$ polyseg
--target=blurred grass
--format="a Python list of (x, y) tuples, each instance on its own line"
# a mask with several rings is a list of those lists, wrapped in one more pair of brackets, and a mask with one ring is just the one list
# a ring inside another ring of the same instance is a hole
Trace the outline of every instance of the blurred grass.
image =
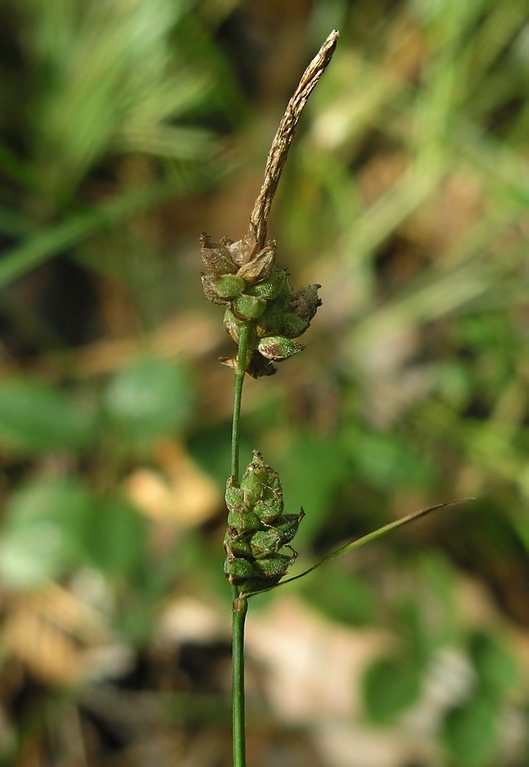
[[(221, 315), (200, 298), (197, 241), (201, 231), (238, 238), (244, 231), (273, 131), (299, 72), (333, 26), (341, 27), (340, 48), (307, 109), (275, 204), (273, 234), (294, 283), (322, 282), (323, 304), (303, 355), (284, 365), (274, 379), (248, 383), (244, 443), (259, 448), (282, 475), (288, 505), (305, 507), (304, 554), (326, 549), (401, 514), (457, 496), (478, 495), (476, 510), (452, 512), (382, 544), (358, 573), (349, 562), (318, 575), (318, 587), (300, 592), (328, 615), (347, 625), (384, 627), (394, 637), (395, 653), (374, 658), (364, 679), (366, 710), (373, 720), (394, 727), (420, 694), (443, 652), (458, 652), (479, 681), (449, 699), (431, 736), (440, 758), (423, 764), (524, 766), (524, 748), (496, 723), (523, 715), (528, 692), (506, 637), (528, 636), (528, 545), (528, 274), (527, 264), (529, 13), (523, 0), (327, 2), (281, 4), (112, 0), (104, 3), (65, 2), (6, 2), (0, 11), (5, 67), (0, 83), (0, 230), (3, 251), (0, 263), (0, 441), (4, 511), (0, 566), (4, 583), (5, 627), (5, 713), (33, 678), (49, 690), (78, 681), (83, 659), (72, 651), (62, 669), (57, 648), (44, 657), (20, 626), (44, 626), (49, 615), (85, 646), (117, 638), (131, 647), (149, 646), (166, 603), (192, 592), (223, 606), (221, 490), (227, 464), (231, 379), (214, 361), (229, 346), (220, 334)], [(475, 625), (454, 605), (470, 574), (490, 597), (494, 619), (480, 617)], [(25, 740), (38, 744), (28, 713), (11, 733), (5, 759), (25, 760)], [(52, 595), (40, 613), (32, 600), (34, 589)], [(102, 626), (95, 640), (92, 624), (94, 610)], [(392, 696), (381, 696), (380, 676), (391, 688)], [(51, 489), (63, 501), (50, 506)], [(483, 726), (493, 735), (480, 744)], [(369, 609), (375, 592), (381, 606)]]

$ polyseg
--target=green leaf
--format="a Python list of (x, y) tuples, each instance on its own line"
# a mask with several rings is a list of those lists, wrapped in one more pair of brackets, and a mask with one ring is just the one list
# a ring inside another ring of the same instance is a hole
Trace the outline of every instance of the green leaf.
[(423, 605), (423, 616), (427, 623), (432, 644), (431, 649), (435, 650), (454, 639), (457, 633), (459, 617), (456, 596), (456, 583), (453, 565), (440, 552), (433, 550), (426, 550), (419, 555), (418, 562), (418, 568), (419, 576), (427, 591), (427, 595), (418, 602)]
[(80, 481), (59, 479), (35, 482), (13, 494), (7, 502), (0, 546), (0, 578), (7, 587), (18, 589), (29, 589), (38, 587), (84, 561), (84, 545), (94, 501), (90, 491)]
[(520, 670), (515, 657), (500, 640), (482, 631), (477, 631), (470, 637), (469, 648), (471, 658), (483, 689), (493, 694), (501, 694), (515, 686), (520, 676)]
[(104, 396), (104, 405), (108, 418), (122, 436), (137, 440), (153, 440), (183, 427), (194, 404), (194, 394), (188, 369), (185, 365), (152, 358), (137, 361), (118, 372), (109, 385)]
[(148, 535), (148, 522), (126, 498), (117, 495), (106, 498), (101, 498), (92, 516), (89, 529), (86, 535), (86, 549), (88, 558), (92, 565), (106, 574), (112, 576), (127, 576), (143, 561)]
[(416, 663), (424, 668), (434, 649), (429, 633), (428, 619), (424, 614), (424, 606), (410, 595), (406, 595), (397, 603), (395, 612), (399, 622), (399, 632), (406, 644)]
[[(28, 237), (22, 242), (4, 254), (0, 263), (0, 287), (4, 287), (44, 261), (48, 260), (90, 238), (93, 234), (112, 227), (143, 212), (159, 204), (165, 200), (181, 196), (184, 190), (182, 181), (179, 179), (174, 182), (162, 182), (121, 194), (108, 202), (71, 215), (63, 221)], [(185, 191), (200, 185), (200, 177), (190, 182)]]
[(395, 656), (380, 657), (371, 663), (366, 672), (363, 681), (364, 704), (368, 715), (372, 721), (378, 724), (386, 724), (416, 701), (420, 693), (421, 685), (421, 675), (419, 667), (405, 656)]
[(330, 567), (321, 578), (315, 579), (308, 585), (302, 587), (303, 596), (307, 601), (331, 619), (346, 625), (360, 626), (373, 624), (378, 618), (378, 610), (376, 597), (367, 581), (355, 574), (335, 567)]
[(348, 461), (336, 440), (315, 440), (304, 434), (300, 439), (290, 445), (283, 457), (281, 475), (284, 487), (289, 489), (286, 498), (289, 509), (294, 510), (304, 506), (307, 513), (296, 540), (301, 541), (311, 540), (325, 524), (326, 518), (331, 507), (330, 500), (344, 481), (349, 471)]
[(74, 405), (68, 397), (58, 389), (39, 382), (15, 379), (0, 383), (0, 448), (25, 452), (42, 452), (51, 450), (84, 447), (92, 438), (94, 421), (91, 414), (84, 412)]
[(393, 490), (398, 487), (407, 486), (425, 486), (432, 482), (435, 475), (434, 467), (417, 450), (402, 437), (398, 438), (382, 433), (362, 433), (355, 436), (349, 443), (358, 472), (363, 477), (372, 485), (382, 490)]
[(443, 725), (442, 739), (447, 749), (458, 767), (479, 767), (490, 764), (495, 748), (497, 736), (497, 703), (492, 699), (482, 696), (477, 696), (468, 700), (463, 704), (453, 708), (448, 712)]
[[(369, 533), (351, 542), (346, 544), (323, 558), (305, 570), (298, 574), (283, 580), (271, 588), (279, 588), (289, 583), (304, 577), (328, 562), (338, 558), (386, 535), (390, 532), (408, 524), (432, 512), (449, 506), (465, 504), (474, 500), (474, 498), (465, 498), (446, 502), (418, 511), (396, 520)], [(254, 596), (254, 593), (248, 593), (247, 597)]]

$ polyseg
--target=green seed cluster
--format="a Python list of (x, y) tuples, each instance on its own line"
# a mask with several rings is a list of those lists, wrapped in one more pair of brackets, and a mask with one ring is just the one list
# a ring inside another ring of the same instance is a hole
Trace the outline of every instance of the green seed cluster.
[[(232, 339), (238, 344), (241, 323), (250, 323), (250, 335), (246, 371), (255, 378), (275, 373), (276, 369), (272, 362), (286, 359), (303, 350), (304, 345), (294, 340), (305, 332), (321, 303), (317, 293), (319, 285), (312, 285), (296, 290), (291, 290), (286, 272), (275, 265), (276, 243), (270, 240), (263, 249), (258, 248), (253, 237), (249, 235), (236, 242), (224, 237), (220, 243), (213, 243), (207, 234), (201, 236), (201, 254), (205, 272), (202, 276), (202, 284), (206, 298), (213, 303), (225, 305), (224, 327)], [(231, 367), (236, 367), (236, 358), (221, 358), (221, 362)]]
[(283, 492), (278, 473), (265, 463), (262, 454), (253, 450), (253, 460), (248, 466), (238, 487), (233, 476), (228, 479), (226, 489), (226, 502), (228, 509), (228, 526), (224, 541), (226, 556), (224, 571), (229, 582), (237, 586), (242, 593), (264, 590), (276, 584), (287, 572), (298, 554), (288, 545), (294, 537), (304, 514), (303, 508), (298, 515), (284, 514)]

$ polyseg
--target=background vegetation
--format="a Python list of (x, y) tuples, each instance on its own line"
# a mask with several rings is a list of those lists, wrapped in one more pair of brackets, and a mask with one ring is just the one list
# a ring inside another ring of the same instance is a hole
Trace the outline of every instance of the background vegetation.
[(308, 107), (276, 201), (273, 229), (293, 284), (321, 283), (324, 304), (308, 336), (309, 350), (269, 379), (248, 382), (243, 457), (257, 446), (281, 475), (288, 506), (308, 512), (299, 535), (303, 562), (402, 514), (458, 496), (477, 495), (475, 505), (447, 510), (273, 595), (258, 598), (249, 624), (249, 764), (396, 767), (524, 767), (528, 760), (529, 494), (528, 234), (529, 14), (524, 0), (303, 1), (175, 0), (6, 0), (1, 7), (0, 358), (1, 578), (0, 764), (24, 767), (229, 765), (229, 591), (222, 576), (223, 486), (227, 472), (232, 379), (215, 360), (232, 349), (221, 327), (221, 310), (204, 301), (199, 286), (198, 234), (238, 238), (244, 232), (277, 121), (304, 67), (333, 26), (342, 30), (338, 51)]

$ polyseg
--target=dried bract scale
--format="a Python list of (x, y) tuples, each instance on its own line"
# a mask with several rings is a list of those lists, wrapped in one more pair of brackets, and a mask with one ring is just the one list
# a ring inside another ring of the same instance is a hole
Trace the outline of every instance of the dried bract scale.
[(222, 356), (218, 358), (218, 359), (221, 364), (234, 370), (237, 368), (237, 361), (235, 358)]
[(229, 304), (229, 299), (224, 298), (220, 297), (215, 289), (215, 285), (213, 280), (211, 276), (203, 274), (201, 277), (202, 286), (204, 294), (207, 300), (215, 304), (224, 305)]
[(310, 322), (314, 317), (319, 306), (321, 306), (322, 302), (318, 295), (318, 290), (322, 285), (314, 284), (294, 291), (291, 296), (290, 308), (293, 313)]
[(237, 344), (239, 343), (239, 332), (240, 324), (239, 322), (231, 310), (228, 307), (225, 311), (223, 322), (225, 330), (233, 341)]
[(219, 277), (225, 274), (233, 274), (237, 272), (237, 266), (232, 259), (229, 250), (223, 244), (213, 242), (207, 234), (203, 233), (200, 239), (202, 261), (206, 270), (207, 274), (213, 277)]
[(272, 336), (260, 339), (258, 346), (259, 352), (266, 358), (274, 361), (278, 361), (286, 359), (302, 351), (306, 346), (289, 338), (281, 336)]
[(276, 244), (274, 240), (253, 257), (250, 261), (242, 265), (238, 271), (238, 275), (251, 285), (264, 281), (270, 276), (275, 262)]
[(251, 356), (247, 366), (246, 371), (251, 377), (256, 379), (265, 376), (269, 376), (273, 375), (277, 372), (277, 368), (268, 360), (263, 357), (256, 351), (254, 351)]
[(234, 263), (239, 267), (240, 267), (249, 262), (258, 248), (255, 238), (252, 233), (247, 233), (242, 239), (235, 242), (232, 241), (227, 238), (223, 238), (220, 242), (226, 243), (231, 257)]

